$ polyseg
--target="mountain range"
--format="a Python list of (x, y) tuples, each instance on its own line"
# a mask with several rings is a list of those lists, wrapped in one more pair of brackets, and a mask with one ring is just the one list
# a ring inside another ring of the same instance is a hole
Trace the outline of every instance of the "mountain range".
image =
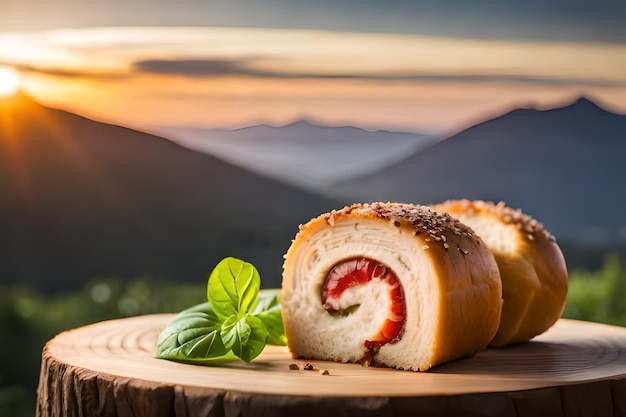
[(626, 116), (607, 111), (586, 98), (582, 98), (571, 104), (550, 110), (521, 108), (469, 128), (397, 163), (365, 176), (334, 184), (327, 193), (335, 198), (363, 201), (387, 200), (429, 204), (449, 199), (463, 198), (502, 201), (535, 217), (567, 248), (571, 263), (575, 264), (588, 257), (595, 251), (603, 251), (626, 247)]
[(301, 223), (338, 205), (334, 200), (318, 196), (253, 173), (212, 156), (193, 151), (162, 138), (123, 127), (93, 121), (71, 113), (44, 107), (23, 94), (0, 100), (0, 285), (25, 284), (51, 291), (61, 291), (84, 286), (87, 280), (105, 276), (128, 278), (144, 275), (203, 283), (214, 265), (224, 256), (236, 256), (251, 262), (259, 268), (264, 286), (279, 286), (283, 255)]
[[(206, 148), (201, 153), (159, 136), (96, 121), (40, 105), (24, 94), (0, 100), (0, 285), (26, 284), (50, 291), (62, 291), (84, 286), (88, 281), (100, 277), (116, 276), (124, 279), (144, 275), (200, 283), (223, 256), (237, 256), (258, 266), (265, 287), (279, 287), (283, 255), (298, 229), (298, 225), (323, 212), (357, 201), (400, 201), (428, 204), (452, 198), (500, 200), (537, 218), (558, 238), (570, 266), (598, 266), (605, 251), (625, 249), (626, 235), (626, 116), (607, 111), (584, 98), (564, 107), (547, 110), (521, 108), (476, 125), (443, 140), (407, 133), (362, 130), (354, 127), (325, 127), (303, 121), (283, 127), (260, 126), (223, 133), (232, 146), (278, 149), (289, 140), (288, 152), (308, 156), (306, 170), (335, 171), (313, 187), (294, 186), (293, 172), (281, 169), (261, 175), (248, 159), (225, 161)], [(347, 157), (358, 159), (380, 151), (367, 169), (333, 170)], [(391, 141), (404, 152), (383, 153)], [(200, 148), (204, 131), (196, 131), (196, 149)]]
[(153, 128), (156, 134), (175, 141), (189, 148), (210, 154), (263, 175), (312, 191), (324, 193), (332, 184), (372, 173), (391, 165), (420, 150), (435, 143), (439, 138), (433, 135), (381, 130), (367, 130), (352, 126), (325, 126), (303, 119), (284, 126), (257, 125), (233, 130), (184, 127), (161, 127)]
[(431, 136), (380, 131), (367, 131), (353, 127), (330, 128), (302, 121), (283, 127), (259, 126), (231, 131), (174, 128), (160, 133), (174, 135), (181, 144), (226, 158), (253, 171), (317, 192), (340, 202), (397, 201), (430, 204), (448, 199), (463, 198), (502, 201), (535, 217), (556, 236), (573, 266), (596, 267), (601, 265), (605, 253), (609, 251), (626, 252), (626, 192), (621, 184), (626, 178), (626, 116), (607, 111), (590, 100), (583, 97), (565, 106), (546, 110), (520, 108), (478, 124), (445, 139)]

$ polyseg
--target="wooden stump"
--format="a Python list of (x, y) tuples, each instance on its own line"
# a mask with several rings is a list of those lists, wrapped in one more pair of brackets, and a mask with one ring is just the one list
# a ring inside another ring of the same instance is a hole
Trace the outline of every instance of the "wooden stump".
[(562, 319), (546, 333), (523, 345), (497, 349), (488, 349), (472, 357), (444, 364), (422, 373), (319, 361), (312, 362), (316, 368), (329, 370), (329, 376), (310, 370), (290, 370), (289, 365), (296, 362), (302, 368), (306, 361), (292, 360), (286, 348), (270, 346), (251, 364), (236, 362), (212, 367), (182, 364), (154, 358), (156, 337), (174, 315), (151, 315), (99, 323), (62, 333), (47, 343), (43, 351), (38, 397), (37, 416), (146, 416), (280, 416), (284, 415), (381, 416), (626, 416), (626, 328)]

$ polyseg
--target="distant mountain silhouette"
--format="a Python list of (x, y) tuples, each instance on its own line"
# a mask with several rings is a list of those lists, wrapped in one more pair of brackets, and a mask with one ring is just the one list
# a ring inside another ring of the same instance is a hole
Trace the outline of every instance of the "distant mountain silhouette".
[[(342, 182), (329, 189), (335, 198), (369, 201), (374, 200), (391, 200), (429, 204), (452, 198), (482, 199), (505, 202), (511, 206), (520, 208), (539, 219), (565, 245), (595, 248), (613, 248), (626, 245), (626, 116), (608, 112), (586, 98), (582, 98), (565, 107), (549, 110), (519, 109), (472, 127), (408, 158), (393, 166), (354, 180)], [(573, 254), (578, 252), (571, 250), (570, 263), (578, 261)]]
[(96, 276), (111, 275), (125, 278), (145, 274), (202, 283), (216, 262), (225, 256), (237, 256), (254, 263), (261, 271), (264, 286), (279, 286), (283, 255), (301, 223), (322, 212), (337, 207), (337, 203), (254, 174), (213, 157), (190, 150), (162, 138), (121, 127), (97, 122), (70, 113), (43, 107), (23, 94), (0, 100), (0, 284), (25, 283), (49, 290), (64, 290), (78, 287)]
[(380, 130), (372, 131), (350, 126), (341, 126), (337, 127), (325, 126), (303, 119), (284, 126), (260, 125), (232, 130), (177, 127), (169, 127), (157, 129), (157, 134), (174, 140), (192, 149), (211, 154), (258, 173), (313, 191), (323, 190), (337, 181), (365, 175), (397, 162), (405, 157), (437, 141), (437, 137), (413, 133)]

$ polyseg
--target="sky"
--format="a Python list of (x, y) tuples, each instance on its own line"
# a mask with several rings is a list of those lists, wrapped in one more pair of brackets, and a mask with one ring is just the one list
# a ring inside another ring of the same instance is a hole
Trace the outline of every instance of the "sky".
[(406, 1), (387, 2), (367, 0), (247, 0), (121, 1), (93, 2), (73, 0), (4, 0), (0, 20), (0, 64), (18, 70), (23, 90), (45, 104), (70, 110), (96, 119), (141, 128), (178, 125), (234, 128), (263, 123), (281, 125), (303, 118), (325, 124), (446, 134), (518, 107), (548, 108), (563, 105), (585, 96), (612, 111), (626, 113), (626, 2), (620, 0), (484, 1)]

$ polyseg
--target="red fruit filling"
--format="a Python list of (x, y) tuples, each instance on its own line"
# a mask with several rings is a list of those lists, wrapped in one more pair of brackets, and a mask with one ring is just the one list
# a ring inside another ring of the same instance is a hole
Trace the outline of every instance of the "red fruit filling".
[(365, 347), (370, 350), (374, 350), (387, 343), (397, 342), (401, 337), (406, 317), (406, 313), (403, 289), (399, 280), (396, 275), (391, 269), (379, 262), (365, 257), (359, 257), (340, 262), (331, 269), (323, 286), (321, 300), (324, 308), (330, 313), (348, 313), (359, 306), (352, 306), (338, 310), (339, 297), (346, 289), (356, 286), (365, 284), (373, 280), (380, 280), (386, 283), (388, 287), (388, 294), (391, 304), (387, 319), (374, 337), (370, 340), (365, 340)]

